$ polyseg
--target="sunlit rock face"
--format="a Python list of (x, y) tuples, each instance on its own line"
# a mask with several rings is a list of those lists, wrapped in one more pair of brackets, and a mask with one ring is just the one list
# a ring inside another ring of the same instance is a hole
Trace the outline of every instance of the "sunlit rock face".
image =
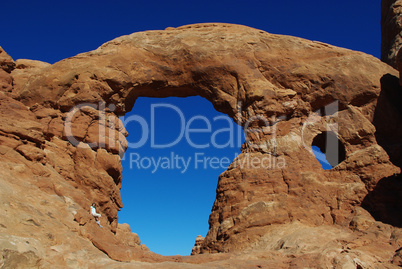
[[(101, 259), (109, 266), (115, 265), (103, 253), (115, 260), (122, 261), (215, 263), (230, 258), (234, 264), (254, 260), (274, 266), (287, 263), (307, 267), (320, 263), (323, 267), (337, 264), (366, 266), (361, 261), (371, 265), (381, 262), (389, 262), (401, 240), (400, 199), (400, 153), (392, 145), (401, 144), (401, 113), (394, 95), (399, 91), (397, 70), (366, 54), (294, 37), (275, 35), (244, 26), (224, 24), (198, 24), (156, 31), (141, 32), (117, 38), (92, 51), (50, 65), (34, 61), (20, 60), (15, 62), (1, 50), (0, 97), (0, 120), (1, 209), (5, 217), (0, 224), (0, 234), (22, 244), (26, 237), (35, 242), (22, 251), (0, 242), (0, 249), (16, 251), (15, 255), (32, 253), (32, 262), (47, 265), (55, 263), (83, 266), (85, 260)], [(207, 98), (217, 110), (230, 116), (244, 128), (247, 137), (242, 152), (219, 178), (215, 200), (209, 219), (209, 231), (205, 239), (197, 245), (197, 253), (205, 254), (189, 257), (163, 257), (150, 252), (130, 229), (117, 223), (117, 212), (122, 206), (120, 194), (122, 171), (120, 159), (127, 147), (127, 132), (118, 117), (132, 109), (138, 97), (196, 96)], [(324, 134), (341, 144), (334, 148), (326, 147), (333, 157), (337, 148), (343, 149), (342, 158), (333, 158), (334, 169), (324, 171), (312, 152), (310, 147)], [(87, 211), (92, 202), (98, 203), (103, 227), (101, 231)], [(220, 257), (204, 253), (228, 252)], [(243, 253), (243, 259), (231, 253)]]

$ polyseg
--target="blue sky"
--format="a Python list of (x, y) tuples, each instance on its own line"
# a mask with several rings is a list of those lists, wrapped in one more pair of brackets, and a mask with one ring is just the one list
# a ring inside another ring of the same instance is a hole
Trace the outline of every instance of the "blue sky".
[[(125, 208), (119, 214), (119, 221), (130, 223), (133, 231), (139, 234), (141, 240), (153, 251), (167, 255), (189, 255), (192, 247), (198, 234), (205, 236), (208, 230), (208, 219), (215, 197), (215, 192), (219, 175), (225, 170), (229, 164), (240, 152), (240, 146), (244, 141), (243, 130), (229, 118), (225, 115), (216, 111), (210, 102), (200, 97), (188, 98), (165, 98), (161, 99), (147, 98), (138, 99), (132, 111), (122, 119), (129, 133), (128, 142), (138, 145), (143, 138), (146, 144), (133, 147), (129, 147), (123, 160), (123, 180), (122, 197)], [(143, 118), (148, 124), (148, 128), (141, 125), (139, 121), (129, 120), (133, 116)], [(150, 130), (148, 134), (143, 134), (143, 128)], [(154, 122), (154, 129), (150, 126)]]
[(312, 146), (313, 154), (314, 154), (316, 158), (319, 162), (324, 170), (328, 170), (332, 168), (332, 167), (328, 162), (325, 154), (316, 146)]
[[(94, 49), (115, 37), (140, 31), (161, 29), (193, 23), (208, 22), (221, 22), (241, 24), (264, 30), (271, 33), (292, 35), (365, 52), (379, 58), (380, 54), (380, 0), (301, 1), (297, 0), (281, 1), (204, 1), (24, 1), (5, 1), (1, 4), (0, 29), (0, 44), (14, 59), (23, 58), (34, 59), (52, 63), (71, 56)], [(239, 147), (229, 147), (218, 149), (211, 145), (211, 136), (215, 131), (225, 127), (225, 120), (212, 120), (221, 114), (215, 111), (210, 103), (199, 97), (185, 98), (152, 99), (142, 98), (138, 100), (132, 112), (125, 116), (135, 115), (144, 119), (150, 124), (152, 105), (160, 104), (154, 112), (160, 115), (155, 122), (155, 142), (160, 144), (172, 142), (179, 134), (181, 120), (173, 106), (182, 111), (187, 123), (194, 116), (206, 116), (211, 124), (211, 131), (199, 134), (189, 134), (190, 138), (199, 144), (210, 144), (210, 147), (196, 150), (188, 143), (188, 139), (182, 139), (176, 146), (165, 149), (152, 149), (150, 137), (142, 147), (134, 150), (130, 164), (129, 151), (123, 163), (124, 168), (122, 193), (124, 208), (119, 214), (120, 222), (128, 222), (144, 243), (153, 251), (167, 255), (188, 255), (198, 233), (205, 236), (208, 229), (208, 218), (215, 196), (215, 192), (218, 176), (225, 169), (206, 169), (191, 167), (182, 173), (183, 169), (158, 169), (152, 174), (153, 169), (138, 169), (135, 160), (149, 160), (167, 157), (172, 155), (195, 159), (195, 153), (204, 154), (205, 157), (232, 158), (239, 152)], [(141, 139), (141, 125), (133, 121), (126, 124), (130, 134), (129, 139), (133, 144)], [(207, 122), (199, 117), (190, 125), (195, 128), (206, 128)], [(214, 137), (223, 144), (227, 133), (221, 133)]]

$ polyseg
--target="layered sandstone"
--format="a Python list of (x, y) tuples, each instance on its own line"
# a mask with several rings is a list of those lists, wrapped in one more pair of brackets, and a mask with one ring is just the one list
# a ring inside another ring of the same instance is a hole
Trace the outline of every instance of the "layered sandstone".
[[(167, 268), (189, 268), (189, 264), (174, 264), (178, 262), (207, 264), (190, 266), (204, 267), (232, 265), (236, 268), (314, 266), (342, 268), (347, 265), (362, 268), (400, 262), (399, 245), (402, 239), (400, 211), (401, 180), (400, 176), (402, 124), (397, 70), (366, 54), (294, 37), (275, 35), (243, 26), (224, 24), (199, 24), (158, 31), (140, 32), (115, 39), (90, 52), (66, 59), (52, 65), (24, 60), (14, 61), (1, 50), (0, 97), (0, 134), (2, 213), (6, 218), (0, 224), (0, 231), (4, 242), (0, 245), (4, 263), (11, 263), (23, 254), (30, 266), (49, 265), (84, 266), (82, 261), (91, 258), (99, 266), (116, 266), (108, 257), (118, 261), (171, 262), (158, 265)], [(164, 257), (150, 252), (127, 226), (118, 224), (117, 212), (122, 206), (120, 192), (122, 177), (120, 159), (127, 147), (127, 133), (118, 117), (130, 111), (138, 97), (196, 96), (207, 98), (219, 112), (226, 113), (245, 128), (247, 139), (239, 156), (219, 178), (215, 201), (209, 220), (210, 228), (205, 240), (200, 241), (196, 251), (204, 254), (187, 257)], [(316, 137), (327, 132), (338, 138), (345, 152), (344, 159), (331, 170), (324, 171), (311, 152)], [(98, 227), (88, 213), (91, 202), (99, 204), (103, 229)], [(249, 160), (262, 164), (268, 158), (272, 161), (270, 166), (249, 166)], [(14, 245), (5, 244), (12, 238)], [(129, 266), (149, 266), (134, 263)]]

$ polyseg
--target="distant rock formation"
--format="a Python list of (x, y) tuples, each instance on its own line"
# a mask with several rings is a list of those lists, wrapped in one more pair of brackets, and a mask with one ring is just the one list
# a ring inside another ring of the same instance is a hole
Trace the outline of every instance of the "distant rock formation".
[(196, 238), (195, 244), (193, 248), (192, 249), (191, 255), (193, 255), (200, 254), (201, 252), (201, 247), (205, 239), (205, 238), (200, 235), (199, 234)]
[[(367, 268), (381, 264), (400, 263), (399, 248), (402, 240), (401, 197), (401, 171), (402, 119), (397, 70), (366, 54), (298, 38), (271, 34), (244, 26), (225, 24), (197, 24), (157, 31), (140, 32), (114, 39), (95, 50), (66, 59), (52, 65), (35, 61), (21, 60), (13, 61), (4, 51), (0, 50), (0, 208), (2, 215), (0, 222), (0, 250), (3, 254), (3, 262), (11, 264), (23, 255), (30, 264), (46, 267), (63, 266), (83, 267), (100, 263), (107, 268), (123, 265), (111, 261), (135, 261), (127, 268), (143, 268), (141, 262), (168, 262), (151, 268), (174, 268), (174, 262), (204, 263), (206, 268), (228, 265), (278, 268), (303, 267)], [(118, 117), (133, 109), (137, 97), (195, 96), (206, 97), (219, 112), (226, 113), (245, 128), (247, 139), (240, 154), (219, 178), (215, 200), (209, 220), (209, 233), (196, 249), (202, 255), (164, 257), (149, 251), (127, 225), (118, 224), (117, 212), (123, 206), (120, 195), (122, 172), (120, 158), (127, 147), (127, 132)], [(324, 133), (339, 142), (342, 158), (332, 161), (335, 168), (324, 171), (310, 150), (312, 145), (324, 148)], [(89, 205), (97, 203), (104, 229), (99, 228), (89, 213)]]
[(387, 63), (397, 69), (396, 58), (398, 52), (402, 45), (402, 2), (401, 0), (382, 0), (381, 5), (381, 29), (382, 33), (381, 54), (381, 60)]

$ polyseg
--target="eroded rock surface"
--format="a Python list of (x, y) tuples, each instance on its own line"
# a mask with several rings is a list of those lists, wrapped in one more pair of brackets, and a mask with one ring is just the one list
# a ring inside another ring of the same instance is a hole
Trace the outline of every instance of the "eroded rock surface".
[[(397, 70), (366, 54), (294, 37), (275, 35), (243, 26), (223, 24), (199, 24), (157, 31), (147, 31), (117, 38), (90, 52), (66, 59), (52, 65), (24, 60), (13, 61), (2, 51), (0, 81), (0, 141), (2, 198), (1, 213), (5, 217), (0, 224), (0, 238), (12, 237), (13, 245), (1, 244), (3, 263), (10, 262), (15, 255), (25, 255), (33, 266), (86, 266), (81, 262), (89, 259), (100, 268), (116, 266), (110, 258), (117, 261), (136, 261), (126, 266), (175, 268), (231, 266), (235, 268), (279, 268), (320, 266), (324, 268), (366, 268), (399, 264), (402, 220), (400, 216), (401, 202), (400, 154), (402, 127)], [(127, 147), (127, 133), (118, 117), (131, 110), (137, 97), (195, 96), (206, 97), (219, 112), (225, 113), (245, 127), (247, 141), (242, 147), (242, 152), (219, 178), (215, 201), (209, 220), (210, 230), (196, 251), (204, 254), (187, 257), (164, 257), (150, 252), (127, 226), (118, 224), (117, 213), (122, 206), (120, 191), (122, 180), (120, 158)], [(318, 135), (332, 133), (344, 150), (344, 157), (333, 169), (324, 171), (310, 150)], [(97, 203), (103, 229), (99, 228), (88, 212), (92, 202)], [(139, 262), (168, 262), (155, 266)]]
[(387, 63), (396, 68), (397, 68), (397, 64), (396, 60), (398, 52), (402, 45), (402, 38), (401, 34), (402, 30), (402, 0), (381, 0), (381, 29), (382, 33), (381, 56), (381, 60)]

